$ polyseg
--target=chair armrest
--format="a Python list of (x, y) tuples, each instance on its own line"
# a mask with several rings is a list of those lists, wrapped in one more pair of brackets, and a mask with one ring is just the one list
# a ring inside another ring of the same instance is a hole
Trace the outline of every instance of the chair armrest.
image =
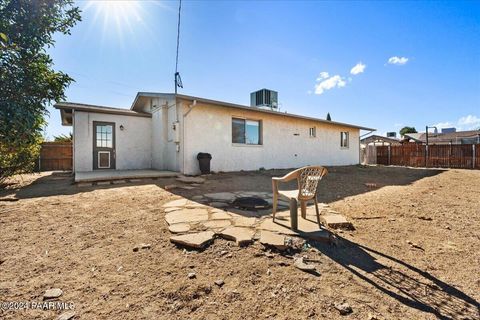
[(282, 177), (272, 177), (272, 181), (279, 182), (287, 182), (298, 178), (298, 170), (296, 170), (289, 173)]

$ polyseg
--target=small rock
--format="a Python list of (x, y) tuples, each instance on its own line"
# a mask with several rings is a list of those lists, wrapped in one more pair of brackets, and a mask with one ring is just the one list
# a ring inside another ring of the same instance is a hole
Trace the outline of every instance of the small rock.
[(271, 270), (269, 269), (267, 269), (267, 275), (270, 276), (271, 274)]
[(379, 318), (373, 314), (369, 312), (368, 315), (367, 319), (370, 320), (378, 320)]
[(139, 251), (139, 249), (149, 249), (151, 248), (151, 244), (148, 244), (142, 243), (138, 245), (133, 248), (134, 253), (135, 252)]
[(346, 315), (351, 313), (352, 311), (352, 310), (351, 306), (347, 303), (335, 303), (334, 307), (338, 310), (341, 315)]
[(303, 271), (310, 272), (316, 271), (315, 270), (315, 266), (313, 265), (306, 264), (304, 261), (304, 257), (299, 257), (301, 258), (296, 258), (294, 264), (295, 267)]
[(188, 273), (188, 278), (191, 279), (196, 278), (196, 273), (194, 272), (190, 272), (192, 273)]
[(59, 320), (68, 320), (72, 319), (75, 315), (75, 312), (73, 311), (68, 311), (63, 313), (56, 319)]
[(43, 298), (44, 300), (48, 299), (52, 299), (60, 297), (63, 293), (63, 292), (61, 289), (57, 288), (53, 288), (45, 291)]
[(117, 272), (119, 272), (123, 270), (123, 266), (119, 266), (117, 269)]
[(221, 287), (225, 284), (224, 280), (220, 279), (216, 280), (214, 282), (217, 286)]
[(220, 253), (221, 256), (225, 255), (229, 252), (225, 250), (224, 250), (223, 249)]

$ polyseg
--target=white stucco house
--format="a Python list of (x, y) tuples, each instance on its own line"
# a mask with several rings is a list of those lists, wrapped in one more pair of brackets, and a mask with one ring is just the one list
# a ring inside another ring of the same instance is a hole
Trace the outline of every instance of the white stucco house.
[(280, 168), (293, 168), (309, 165), (323, 165), (330, 166), (359, 164), (359, 142), (361, 130), (373, 131), (373, 129), (356, 125), (324, 120), (310, 117), (275, 111), (263, 108), (235, 104), (179, 94), (139, 92), (133, 102), (130, 110), (68, 102), (57, 103), (54, 107), (60, 110), (63, 125), (73, 126), (73, 169), (76, 173), (97, 170), (153, 169), (174, 171), (190, 175), (200, 174), (197, 155), (200, 151), (212, 154), (211, 170), (215, 172)]

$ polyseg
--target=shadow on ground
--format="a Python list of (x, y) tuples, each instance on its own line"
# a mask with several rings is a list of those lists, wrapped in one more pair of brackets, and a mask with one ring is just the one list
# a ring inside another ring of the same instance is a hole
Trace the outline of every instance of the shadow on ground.
[[(319, 186), (318, 197), (320, 202), (330, 203), (348, 197), (364, 193), (387, 186), (408, 185), (418, 180), (440, 174), (445, 170), (392, 167), (354, 166), (341, 166), (339, 167), (328, 167), (329, 173)], [(0, 190), (0, 197), (11, 196), (21, 199), (62, 195), (68, 195), (100, 189), (108, 189), (136, 185), (156, 184), (160, 189), (172, 184), (183, 185), (171, 178), (145, 179), (141, 182), (85, 187), (79, 187), (73, 183), (73, 178), (70, 173), (54, 172), (49, 175), (43, 175), (27, 186), (17, 189)], [(211, 174), (206, 176), (206, 183), (191, 190), (176, 188), (167, 190), (172, 193), (190, 199), (196, 195), (214, 192), (248, 191), (267, 192), (272, 192), (271, 178), (285, 175), (293, 169), (282, 170), (247, 171)], [(293, 181), (280, 186), (284, 189), (295, 189), (297, 182)]]
[(336, 246), (319, 243), (313, 244), (317, 249), (334, 261), (358, 277), (406, 306), (430, 313), (441, 319), (480, 319), (480, 303), (473, 298), (452, 286), (438, 279), (429, 273), (421, 270), (398, 259), (367, 247), (355, 243), (343, 238), (339, 238)]

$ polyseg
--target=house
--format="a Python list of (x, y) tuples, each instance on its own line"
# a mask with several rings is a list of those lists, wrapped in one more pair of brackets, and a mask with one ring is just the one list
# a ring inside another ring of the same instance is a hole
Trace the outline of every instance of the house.
[(377, 146), (400, 145), (400, 140), (395, 138), (386, 137), (377, 135), (371, 135), (367, 137), (362, 139), (361, 138), (360, 144), (361, 142), (361, 148), (364, 148), (369, 145)]
[[(428, 133), (428, 144), (480, 144), (480, 130), (460, 131), (452, 131), (454, 130), (440, 133)], [(427, 133), (409, 133), (404, 135), (404, 140), (411, 142), (426, 144), (427, 140)]]
[(223, 171), (256, 170), (260, 168), (292, 168), (311, 164), (328, 165), (351, 165), (359, 163), (359, 144), (360, 130), (375, 130), (366, 127), (275, 111), (273, 104), (268, 107), (247, 106), (179, 94), (138, 92), (130, 109), (131, 110), (67, 102), (56, 103), (55, 107), (61, 111), (62, 125), (73, 126), (73, 169), (76, 173), (104, 169), (148, 169), (169, 170), (191, 175), (199, 174), (197, 153), (206, 152), (212, 155), (211, 170), (216, 172)]

